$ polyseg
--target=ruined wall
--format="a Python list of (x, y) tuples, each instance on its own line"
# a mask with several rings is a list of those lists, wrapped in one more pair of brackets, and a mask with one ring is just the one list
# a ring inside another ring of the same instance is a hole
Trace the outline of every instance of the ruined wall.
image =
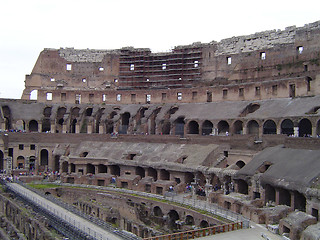
[(150, 103), (187, 102), (207, 102), (214, 101), (275, 98), (282, 97), (311, 96), (320, 92), (319, 81), (319, 40), (320, 36), (319, 21), (299, 28), (289, 27), (284, 30), (267, 31), (245, 36), (234, 37), (206, 44), (196, 43), (185, 46), (177, 46), (171, 52), (161, 53), (151, 53), (150, 49), (137, 49), (130, 47), (117, 50), (103, 50), (45, 49), (40, 55), (31, 74), (26, 77), (26, 88), (21, 99), (29, 99), (29, 95), (32, 90), (38, 90), (38, 101), (45, 102), (60, 102), (73, 103), (77, 102), (94, 103)]

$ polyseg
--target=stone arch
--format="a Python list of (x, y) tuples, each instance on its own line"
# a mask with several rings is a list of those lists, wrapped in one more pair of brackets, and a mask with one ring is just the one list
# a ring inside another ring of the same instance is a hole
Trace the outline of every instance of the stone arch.
[(40, 165), (42, 166), (46, 166), (48, 165), (49, 155), (48, 150), (46, 149), (42, 149), (40, 152)]
[(194, 181), (194, 174), (190, 172), (185, 172), (185, 183), (188, 184), (192, 184), (190, 183)]
[(161, 169), (160, 172), (160, 180), (170, 180), (170, 172), (164, 169)]
[(36, 159), (35, 156), (30, 156), (29, 159), (29, 169), (32, 170), (30, 171), (35, 170), (35, 163)]
[(195, 224), (193, 216), (189, 215), (187, 215), (185, 220), (185, 224), (188, 225), (194, 225)]
[(93, 110), (93, 108), (92, 107), (88, 107), (85, 112), (85, 116), (88, 117), (92, 116)]
[(188, 125), (188, 134), (199, 134), (199, 126), (198, 122), (197, 122), (193, 120), (189, 122)]
[(219, 121), (219, 122), (217, 126), (218, 128), (218, 134), (221, 135), (228, 135), (229, 131), (229, 123), (227, 121), (223, 120)]
[(50, 119), (43, 119), (42, 122), (42, 132), (50, 132), (51, 128), (51, 124)]
[(205, 175), (201, 172), (197, 172), (196, 174), (197, 180), (198, 185), (204, 187), (206, 183), (206, 179)]
[(33, 90), (31, 91), (29, 96), (29, 100), (37, 100), (38, 96), (38, 90), (34, 89), (36, 90)]
[(320, 134), (320, 120), (317, 121), (316, 129), (316, 133), (319, 138)]
[(66, 108), (64, 107), (59, 107), (57, 111), (56, 122), (56, 133), (58, 133), (62, 132), (63, 128), (64, 118), (64, 116), (66, 112)]
[(25, 125), (25, 121), (23, 120), (17, 120), (16, 123), (15, 128), (20, 131), (22, 131), (26, 130)]
[(5, 129), (8, 130), (12, 129), (11, 120), (12, 122), (11, 112), (10, 108), (7, 106), (3, 106), (2, 108), (2, 112), (5, 119), (4, 118), (5, 122)]
[(95, 174), (95, 166), (92, 164), (88, 163), (86, 167), (87, 167), (87, 174)]
[(66, 161), (65, 160), (62, 164), (62, 172), (67, 173), (68, 173), (68, 162)]
[(243, 122), (239, 120), (238, 120), (234, 122), (233, 127), (233, 134), (243, 134)]
[(71, 121), (70, 128), (70, 133), (76, 133), (76, 129), (77, 119), (75, 118)]
[(168, 214), (168, 227), (171, 229), (176, 229), (177, 227), (176, 221), (180, 219), (178, 212), (175, 210), (170, 210)]
[(106, 170), (108, 170), (107, 166), (103, 164), (99, 164), (98, 167), (98, 173), (107, 173), (108, 171)]
[(291, 195), (289, 191), (289, 190), (281, 188), (278, 189), (279, 193), (279, 205), (284, 205), (291, 206)]
[(305, 118), (301, 120), (300, 121), (298, 127), (299, 125), (299, 137), (313, 136), (312, 135), (312, 124), (310, 120), (306, 118)]
[(246, 194), (247, 196), (248, 192), (248, 183), (245, 181), (241, 179), (239, 179), (238, 182), (238, 192), (242, 194)]
[(247, 125), (248, 133), (249, 134), (255, 135), (259, 135), (259, 125), (257, 121), (253, 120), (249, 121)]
[(2, 151), (0, 149), (0, 170), (4, 170), (4, 155)]
[(163, 217), (163, 213), (160, 207), (159, 206), (155, 206), (153, 209), (153, 212), (154, 216), (159, 217)]
[(145, 169), (141, 167), (136, 167), (135, 172), (135, 174), (140, 176), (142, 178), (146, 177), (145, 176)]
[(276, 200), (276, 191), (274, 187), (268, 184), (266, 184), (265, 189), (265, 201), (266, 203), (270, 201), (273, 202), (277, 201)]
[(18, 156), (17, 159), (17, 165), (18, 169), (23, 169), (25, 166), (25, 158), (22, 156)]
[(213, 129), (213, 123), (211, 121), (207, 120), (205, 120), (202, 125), (202, 135), (210, 135), (212, 133)]
[(70, 171), (71, 173), (75, 173), (76, 169), (76, 167), (74, 163), (70, 163)]
[(29, 123), (29, 131), (32, 132), (38, 132), (38, 122), (35, 120), (30, 120)]
[(238, 168), (240, 169), (244, 167), (246, 165), (244, 161), (240, 160), (239, 159), (236, 163), (236, 166), (240, 167)]
[(50, 118), (52, 110), (52, 107), (45, 107), (43, 111), (43, 114), (45, 118)]
[(59, 171), (60, 167), (60, 155), (55, 155), (54, 160), (54, 171)]
[(179, 135), (181, 137), (185, 136), (184, 135), (184, 126), (185, 124), (184, 117), (180, 117), (178, 118), (174, 121), (175, 127), (175, 135)]
[(154, 181), (157, 181), (157, 170), (151, 167), (149, 167), (147, 171), (148, 176), (153, 177)]
[(117, 165), (111, 165), (109, 166), (110, 172), (111, 175), (120, 176), (120, 167)]
[(277, 128), (276, 123), (272, 120), (268, 120), (264, 122), (263, 127), (263, 134), (276, 134), (277, 132)]
[(121, 125), (119, 129), (119, 133), (122, 134), (127, 134), (128, 132), (129, 125), (130, 119), (131, 116), (129, 112), (126, 112), (122, 114), (121, 117)]
[(292, 135), (294, 134), (294, 125), (292, 121), (293, 120), (288, 119), (286, 119), (282, 121), (281, 124), (281, 134)]
[(207, 221), (206, 220), (202, 220), (200, 223), (200, 228), (205, 228), (209, 227), (209, 225)]
[(106, 127), (106, 133), (108, 134), (112, 134), (114, 132), (114, 128), (113, 121), (111, 120), (107, 120), (105, 121)]

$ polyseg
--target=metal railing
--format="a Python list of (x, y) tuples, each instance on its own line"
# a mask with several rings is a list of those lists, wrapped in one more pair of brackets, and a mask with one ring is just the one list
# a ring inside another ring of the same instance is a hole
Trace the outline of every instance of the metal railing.
[(144, 238), (143, 240), (185, 240), (208, 236), (217, 234), (236, 230), (244, 228), (243, 227), (242, 222), (238, 223), (234, 223), (217, 226), (213, 226), (211, 227), (194, 230), (176, 233), (157, 236), (148, 238)]

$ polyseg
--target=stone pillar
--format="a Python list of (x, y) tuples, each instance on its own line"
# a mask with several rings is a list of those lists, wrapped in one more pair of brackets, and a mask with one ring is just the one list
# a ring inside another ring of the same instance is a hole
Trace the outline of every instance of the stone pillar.
[(38, 123), (38, 132), (41, 133), (42, 131), (42, 123), (40, 123), (42, 122)]
[(247, 129), (246, 124), (245, 126), (243, 122), (243, 134), (246, 135), (247, 133)]
[(65, 124), (63, 124), (62, 129), (62, 133), (66, 133), (67, 131), (67, 125)]
[(280, 122), (277, 126), (276, 133), (277, 134), (281, 134), (281, 126)]
[(312, 137), (317, 137), (317, 127), (316, 126), (312, 126)]
[(294, 192), (291, 192), (290, 190), (290, 204), (291, 210), (294, 210), (295, 202)]
[(80, 125), (78, 122), (75, 127), (75, 133), (80, 133)]
[(55, 123), (53, 122), (51, 122), (51, 128), (50, 132), (53, 133), (55, 133)]
[(104, 130), (104, 126), (101, 124), (99, 124), (99, 134), (103, 134), (106, 132)]
[(276, 205), (279, 205), (280, 197), (280, 193), (278, 189), (275, 189), (275, 201)]
[(93, 129), (92, 124), (88, 123), (87, 128), (87, 133), (90, 134), (94, 131), (92, 131)]
[(299, 127), (294, 127), (294, 137), (299, 137)]

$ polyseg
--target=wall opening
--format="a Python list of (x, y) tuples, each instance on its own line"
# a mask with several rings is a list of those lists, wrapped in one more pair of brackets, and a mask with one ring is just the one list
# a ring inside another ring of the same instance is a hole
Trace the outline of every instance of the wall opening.
[(281, 126), (281, 134), (285, 134), (289, 136), (289, 135), (293, 135), (294, 133), (294, 126), (293, 122), (289, 119), (286, 119), (282, 121)]
[(239, 120), (237, 120), (234, 124), (233, 126), (234, 132), (232, 133), (237, 134), (243, 134), (243, 122)]
[(210, 121), (207, 120), (203, 122), (202, 129), (202, 135), (208, 135), (212, 134), (213, 127), (213, 123)]
[(310, 121), (311, 120), (309, 120), (305, 118), (303, 119), (299, 122), (299, 137), (308, 137), (312, 136), (312, 125)]
[(272, 120), (268, 120), (264, 123), (263, 128), (263, 134), (276, 134), (277, 128), (275, 122)]
[(188, 134), (199, 134), (199, 124), (195, 121), (190, 121), (188, 125)]
[(229, 131), (229, 125), (227, 121), (222, 120), (222, 121), (219, 122), (217, 126), (218, 128), (218, 134), (221, 135), (228, 135)]

